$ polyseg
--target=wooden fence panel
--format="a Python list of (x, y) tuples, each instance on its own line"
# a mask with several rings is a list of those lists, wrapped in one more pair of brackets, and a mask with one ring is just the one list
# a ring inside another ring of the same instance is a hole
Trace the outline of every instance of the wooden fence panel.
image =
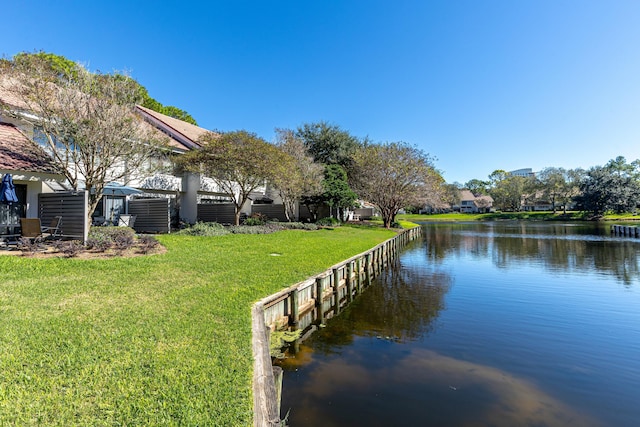
[(40, 193), (38, 196), (38, 207), (39, 217), (42, 225), (49, 225), (55, 216), (62, 216), (61, 227), (63, 237), (86, 241), (88, 234), (88, 194), (85, 190), (79, 192), (68, 192)]
[(197, 220), (200, 222), (216, 222), (222, 224), (233, 224), (235, 220), (235, 207), (233, 204), (225, 203), (214, 203), (210, 204), (198, 204), (197, 209)]
[(128, 208), (129, 215), (135, 215), (136, 217), (133, 228), (138, 232), (169, 233), (171, 229), (171, 220), (170, 216), (171, 208), (171, 198), (154, 198), (152, 199), (137, 199), (129, 201)]
[(279, 221), (287, 221), (285, 213), (284, 205), (280, 204), (253, 204), (252, 207), (252, 213), (260, 213), (267, 216), (270, 219), (276, 219)]

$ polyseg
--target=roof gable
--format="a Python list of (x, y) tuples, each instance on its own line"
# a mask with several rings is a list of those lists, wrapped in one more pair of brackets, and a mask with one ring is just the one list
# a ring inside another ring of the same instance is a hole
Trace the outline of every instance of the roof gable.
[(200, 146), (198, 139), (209, 131), (205, 129), (166, 115), (157, 112), (145, 107), (139, 105), (135, 108), (145, 119), (185, 147), (189, 149), (199, 148)]
[(471, 191), (466, 189), (463, 189), (459, 191), (461, 201), (474, 201), (476, 198)]

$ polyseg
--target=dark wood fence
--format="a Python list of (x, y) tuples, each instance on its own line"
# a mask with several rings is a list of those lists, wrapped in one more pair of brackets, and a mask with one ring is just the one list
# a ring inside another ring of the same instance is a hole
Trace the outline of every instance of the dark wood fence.
[(214, 203), (210, 204), (198, 204), (197, 209), (197, 220), (200, 222), (216, 222), (222, 224), (233, 224), (235, 219), (235, 208), (234, 204), (228, 203)]
[(171, 198), (154, 198), (152, 199), (137, 199), (129, 201), (128, 206), (128, 214), (137, 216), (132, 226), (136, 232), (143, 233), (169, 233), (171, 229)]
[(38, 196), (38, 215), (42, 224), (49, 225), (55, 216), (62, 216), (61, 227), (63, 238), (68, 238), (86, 241), (89, 229), (88, 218), (88, 193), (85, 191), (69, 192), (41, 193)]
[(252, 207), (252, 214), (259, 213), (265, 215), (270, 219), (276, 219), (283, 222), (288, 221), (286, 217), (285, 212), (284, 205), (280, 204), (253, 204)]

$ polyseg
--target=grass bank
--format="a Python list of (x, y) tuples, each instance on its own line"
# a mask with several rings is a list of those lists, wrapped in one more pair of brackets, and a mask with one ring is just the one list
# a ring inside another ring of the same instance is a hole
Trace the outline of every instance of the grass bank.
[(395, 232), (382, 229), (341, 227), (310, 232), (292, 230), (266, 235), (233, 235), (210, 237), (164, 235), (158, 238), (169, 249), (165, 254), (146, 257), (99, 260), (57, 259), (35, 259), (0, 255), (0, 420), (7, 425), (105, 426), (122, 425), (182, 425), (249, 426), (252, 422), (251, 377), (252, 368), (250, 308), (253, 302), (365, 250), (393, 236)]

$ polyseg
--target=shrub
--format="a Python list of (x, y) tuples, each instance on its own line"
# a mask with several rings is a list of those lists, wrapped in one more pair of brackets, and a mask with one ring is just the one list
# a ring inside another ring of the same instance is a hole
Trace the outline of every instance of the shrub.
[(121, 250), (125, 250), (131, 248), (135, 243), (135, 231), (128, 227), (114, 227), (118, 229), (113, 234), (113, 241), (115, 248)]
[(276, 224), (270, 223), (262, 225), (254, 226), (246, 226), (248, 225), (232, 226), (228, 227), (229, 232), (236, 234), (269, 234), (278, 231), (282, 229)]
[(327, 217), (319, 220), (315, 223), (319, 226), (338, 226), (342, 223), (337, 218), (331, 217)]
[(294, 222), (281, 222), (277, 224), (283, 229), (307, 230), (314, 231), (312, 230), (316, 230), (319, 228), (317, 224), (310, 223)]
[(139, 247), (139, 251), (144, 254), (146, 254), (156, 248), (159, 244), (159, 243), (155, 238), (155, 237), (147, 235), (143, 235), (138, 238)]
[(248, 217), (243, 223), (243, 225), (250, 226), (255, 226), (264, 225), (264, 222), (261, 220), (257, 218)]
[(104, 252), (111, 247), (112, 243), (111, 239), (108, 235), (104, 234), (97, 234), (90, 232), (89, 236), (87, 240), (87, 249), (92, 249), (100, 252)]
[(182, 235), (209, 236), (217, 236), (229, 234), (229, 231), (222, 225), (218, 223), (212, 222), (199, 222), (191, 226), (186, 228), (176, 233)]
[(33, 254), (41, 249), (41, 244), (43, 240), (41, 237), (37, 237), (33, 239), (27, 238), (21, 238), (18, 243), (18, 249), (25, 253), (29, 253)]
[(60, 240), (56, 240), (53, 244), (57, 251), (62, 252), (65, 256), (69, 258), (74, 257), (85, 249), (81, 241), (75, 240), (66, 241)]
[(113, 247), (120, 250), (124, 250), (132, 247), (135, 243), (135, 231), (128, 227), (106, 226), (108, 227), (92, 227), (87, 242), (87, 248), (94, 249), (101, 251), (105, 251), (110, 248)]
[(243, 222), (243, 225), (252, 226), (256, 226), (263, 225), (267, 222), (268, 218), (265, 214), (261, 213), (253, 213), (250, 217), (246, 218)]

